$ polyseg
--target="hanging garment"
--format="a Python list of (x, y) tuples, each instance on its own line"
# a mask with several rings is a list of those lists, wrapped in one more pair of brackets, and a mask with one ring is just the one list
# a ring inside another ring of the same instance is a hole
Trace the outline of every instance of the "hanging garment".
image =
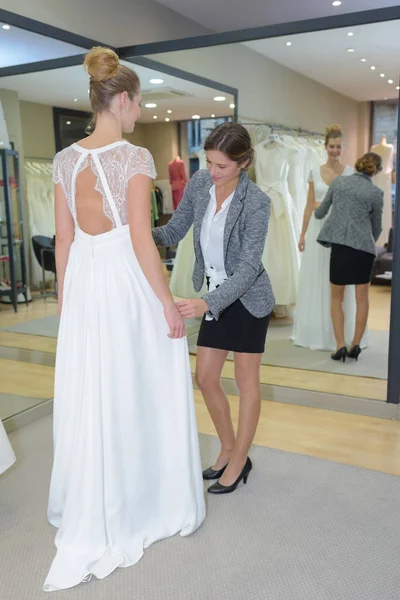
[(4, 473), (10, 466), (15, 462), (16, 458), (10, 443), (8, 439), (7, 434), (4, 428), (2, 421), (0, 419), (0, 474)]
[(191, 227), (183, 240), (178, 245), (177, 251), (171, 276), (170, 286), (171, 292), (175, 297), (193, 299), (200, 298), (208, 292), (205, 285), (198, 293), (193, 289), (192, 276), (195, 263), (194, 245), (193, 238), (193, 227)]
[(384, 193), (384, 204), (382, 220), (382, 233), (377, 242), (377, 245), (382, 247), (388, 243), (390, 230), (393, 225), (392, 185), (392, 173), (393, 167), (394, 147), (390, 144), (379, 143), (378, 145), (372, 146), (371, 151), (379, 154), (382, 158), (382, 171), (373, 178), (373, 183), (382, 189)]
[[(305, 249), (302, 253), (294, 327), (293, 338), (294, 344), (314, 350), (334, 351), (336, 346), (331, 316), (331, 298), (329, 273), (330, 265), (330, 249), (322, 247), (317, 241), (318, 236), (326, 219), (318, 220), (312, 214), (305, 239)], [(345, 336), (346, 342), (349, 346), (353, 339), (355, 328), (356, 307), (354, 286), (346, 286), (343, 307), (345, 315)], [(309, 174), (308, 182), (313, 182), (316, 202), (321, 203), (330, 187), (322, 179), (320, 166)], [(346, 165), (343, 175), (347, 176), (353, 174), (353, 169)], [(368, 336), (366, 332), (362, 342), (362, 347), (366, 348)]]
[(185, 165), (184, 161), (179, 158), (177, 158), (169, 163), (169, 176), (173, 200), (173, 204), (174, 210), (176, 210), (183, 196), (184, 189), (188, 181)]
[(297, 285), (300, 262), (298, 247), (298, 240), (299, 224), (295, 207), (288, 186), (289, 163), (288, 158), (291, 151), (279, 140), (278, 136), (270, 136), (270, 140), (265, 144), (261, 144), (256, 147), (256, 165), (257, 185), (271, 198), (271, 213), (267, 238), (263, 258), (263, 263), (269, 275), (276, 300), (276, 311), (283, 315), (284, 311), (295, 304), (297, 295)]
[[(75, 238), (71, 247), (64, 286), (64, 294), (57, 349), (54, 406), (54, 462), (51, 480), (48, 513), (49, 522), (58, 529), (55, 542), (58, 550), (44, 585), (45, 592), (69, 588), (91, 577), (104, 578), (118, 567), (128, 567), (139, 561), (145, 548), (157, 541), (179, 533), (186, 537), (199, 527), (205, 516), (204, 495), (187, 339), (170, 340), (162, 306), (144, 275), (133, 250), (128, 222), (126, 192), (130, 177), (140, 173), (155, 178), (154, 163), (148, 151), (125, 142), (118, 142), (95, 150), (86, 150), (75, 143), (57, 155), (54, 164), (54, 181), (62, 185), (75, 225)], [(92, 236), (80, 228), (80, 215), (85, 215), (87, 223), (110, 221), (111, 231)]]

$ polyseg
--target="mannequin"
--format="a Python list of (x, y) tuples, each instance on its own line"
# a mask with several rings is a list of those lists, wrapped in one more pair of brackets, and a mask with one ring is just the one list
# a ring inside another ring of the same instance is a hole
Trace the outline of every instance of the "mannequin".
[(378, 246), (383, 246), (388, 242), (390, 230), (392, 226), (392, 176), (394, 152), (394, 146), (387, 143), (386, 135), (382, 135), (380, 142), (377, 144), (372, 146), (371, 151), (376, 153), (382, 157), (382, 163), (383, 169), (374, 179), (374, 183), (384, 191), (384, 204), (382, 224), (382, 233), (377, 242)]
[(178, 155), (174, 160), (169, 163), (169, 176), (171, 188), (173, 199), (173, 204), (174, 210), (176, 210), (183, 196), (183, 193), (188, 180), (184, 161)]

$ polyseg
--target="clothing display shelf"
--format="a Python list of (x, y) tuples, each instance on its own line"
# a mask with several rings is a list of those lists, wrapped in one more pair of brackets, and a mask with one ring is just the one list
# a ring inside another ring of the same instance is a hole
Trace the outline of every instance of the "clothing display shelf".
[(2, 279), (0, 279), (0, 297), (8, 297), (11, 301), (15, 312), (17, 312), (18, 295), (22, 294), (26, 302), (28, 302), (27, 272), (24, 239), (24, 226), (23, 209), (19, 155), (17, 151), (8, 149), (0, 149), (0, 161), (1, 167), (0, 186), (0, 258), (2, 269)]

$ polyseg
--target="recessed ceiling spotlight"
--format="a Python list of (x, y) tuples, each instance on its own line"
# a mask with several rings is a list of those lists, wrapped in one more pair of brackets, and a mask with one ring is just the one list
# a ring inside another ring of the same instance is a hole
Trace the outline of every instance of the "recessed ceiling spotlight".
[(231, 105), (230, 103), (230, 108), (233, 109), (235, 108), (235, 104), (233, 102)]
[(78, 99), (76, 98), (75, 97), (73, 101), (76, 103), (78, 102)]
[(393, 84), (395, 82), (391, 79), (389, 79), (388, 82), (389, 84)]
[(90, 94), (90, 89), (89, 90), (88, 88), (87, 93)]
[(201, 118), (200, 115), (194, 115), (193, 114), (192, 119), (199, 120)]
[(3, 24), (2, 27), (3, 30), (10, 30), (11, 26), (10, 28), (10, 25), (6, 24)]
[(385, 77), (385, 75), (386, 74), (382, 73), (380, 75), (381, 78)]
[(361, 58), (360, 61), (365, 63), (366, 61), (366, 59), (365, 58)]
[(169, 122), (170, 120), (169, 116), (168, 118), (167, 116), (165, 119), (166, 122)]
[(152, 84), (156, 84), (155, 85), (164, 83), (164, 80), (160, 78), (154, 78), (150, 80), (151, 85)]
[(153, 117), (154, 120), (157, 120), (158, 118), (157, 114), (156, 116), (155, 114)]
[(67, 121), (66, 123), (67, 125), (71, 125), (71, 121)]
[(167, 112), (168, 114), (172, 114), (172, 110), (168, 109)]
[(288, 41), (287, 43), (286, 41), (286, 46), (291, 46), (292, 44), (292, 42)]
[(370, 69), (374, 71), (375, 69), (376, 71), (376, 67), (375, 66), (371, 66)]
[(214, 96), (214, 101), (218, 102), (222, 102), (226, 100), (226, 97), (222, 96), (216, 96), (215, 98)]
[(396, 90), (400, 90), (400, 86), (396, 86)]
[(333, 6), (336, 7), (340, 6), (343, 3), (339, 0), (334, 0), (332, 3)]
[(355, 50), (354, 48), (348, 48), (348, 52), (352, 53), (356, 51)]
[(147, 108), (156, 108), (157, 106), (157, 104), (155, 103), (146, 103), (145, 106)]
[(211, 114), (211, 118), (215, 118), (215, 114)]
[(347, 35), (349, 37), (353, 37), (354, 35), (354, 33), (352, 32), (348, 32)]

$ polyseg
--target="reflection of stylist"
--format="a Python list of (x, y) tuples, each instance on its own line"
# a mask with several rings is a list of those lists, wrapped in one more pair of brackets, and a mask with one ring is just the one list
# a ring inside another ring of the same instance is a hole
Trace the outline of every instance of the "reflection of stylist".
[[(337, 351), (332, 355), (332, 359), (345, 361), (346, 357), (358, 359), (361, 350), (359, 345), (367, 324), (369, 308), (369, 288), (374, 260), (376, 255), (376, 242), (382, 230), (383, 191), (371, 182), (371, 177), (382, 170), (382, 158), (371, 151), (358, 160), (355, 166), (357, 173), (347, 177), (338, 177), (330, 187), (324, 200), (315, 212), (315, 217), (320, 220), (327, 214), (332, 204), (331, 212), (318, 237), (318, 242), (325, 246), (332, 248), (330, 261), (331, 307), (332, 318), (337, 347)], [(346, 350), (344, 338), (344, 317), (342, 305), (346, 285), (355, 285), (357, 309), (355, 331), (351, 351)]]
[[(219, 479), (208, 491), (219, 494), (233, 492), (241, 480), (246, 481), (252, 466), (248, 453), (256, 431), (261, 407), (260, 382), (260, 364), (264, 350), (269, 318), (274, 306), (274, 299), (269, 279), (261, 260), (266, 238), (269, 218), (270, 200), (248, 177), (245, 171), (252, 161), (254, 153), (248, 131), (239, 124), (226, 123), (214, 129), (205, 142), (208, 170), (200, 170), (192, 177), (176, 212), (168, 224), (152, 231), (157, 245), (173, 246), (183, 239), (190, 227), (194, 225), (194, 247), (196, 259), (193, 275), (194, 289), (199, 292), (206, 276), (209, 291), (203, 299), (178, 301), (178, 308), (184, 318), (203, 317), (199, 335), (196, 371), (196, 382), (201, 390), (221, 442), (221, 452), (213, 467), (203, 473), (204, 480)], [(221, 373), (229, 352), (234, 352), (236, 382), (240, 392), (239, 427), (235, 437), (229, 404), (220, 384)]]

